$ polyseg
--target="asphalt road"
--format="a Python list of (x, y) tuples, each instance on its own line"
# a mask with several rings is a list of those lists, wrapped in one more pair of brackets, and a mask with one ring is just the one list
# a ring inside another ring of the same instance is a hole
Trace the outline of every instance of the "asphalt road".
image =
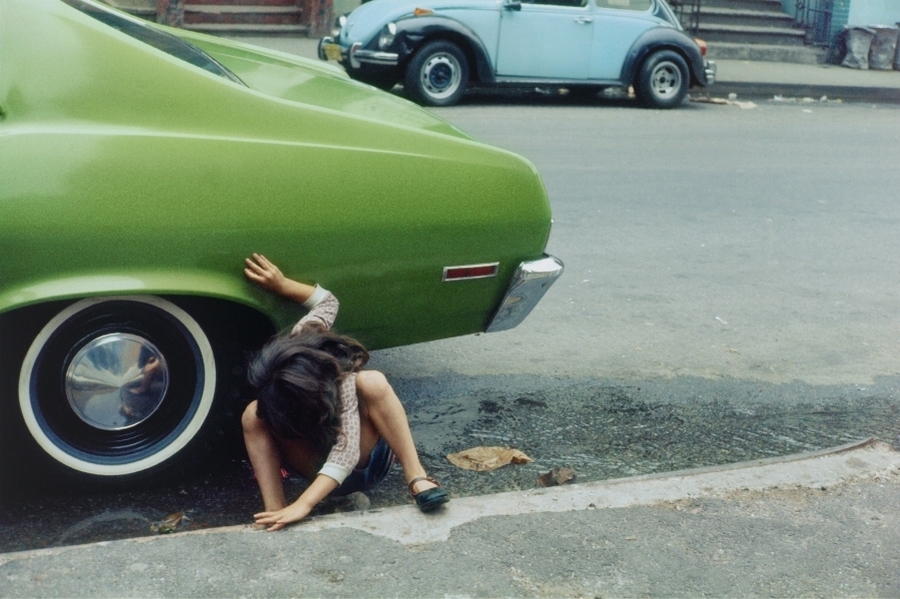
[(624, 105), (577, 105), (561, 100), (514, 105), (477, 103), (434, 111), (482, 141), (516, 152), (532, 160), (544, 177), (555, 217), (548, 250), (566, 262), (566, 273), (522, 327), (507, 333), (442, 342), (385, 353), (380, 363), (396, 375), (419, 376), (448, 371), (467, 375), (526, 374), (630, 380), (649, 378), (697, 377), (789, 384), (869, 386), (900, 374), (900, 325), (896, 309), (900, 284), (900, 210), (896, 164), (900, 154), (900, 113), (897, 108), (867, 105), (762, 103), (755, 109), (693, 103), (674, 111), (648, 111)]
[[(522, 326), (510, 332), (473, 336), (378, 352), (371, 364), (387, 373), (406, 402), (425, 464), (458, 496), (534, 487), (538, 475), (557, 465), (574, 468), (582, 481), (732, 462), (826, 447), (873, 435), (892, 442), (900, 426), (900, 325), (895, 308), (900, 283), (896, 165), (900, 146), (900, 110), (862, 105), (764, 103), (753, 109), (694, 103), (669, 112), (641, 110), (619, 100), (579, 104), (563, 95), (472, 98), (464, 106), (435, 111), (477, 139), (528, 156), (544, 176), (556, 221), (547, 249), (566, 263), (566, 273)], [(185, 512), (184, 528), (246, 523), (259, 502), (246, 466), (235, 460), (218, 472), (140, 492), (32, 500), (0, 508), (0, 552), (147, 534), (169, 512)], [(442, 456), (475, 445), (506, 445), (523, 449), (535, 462), (486, 475), (457, 471)], [(370, 497), (373, 507), (407, 502), (398, 472)], [(330, 504), (322, 510), (353, 509), (352, 505)]]

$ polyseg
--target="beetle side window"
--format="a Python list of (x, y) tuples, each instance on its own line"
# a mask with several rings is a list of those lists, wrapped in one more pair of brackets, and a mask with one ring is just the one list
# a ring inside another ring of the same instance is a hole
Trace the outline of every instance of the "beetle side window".
[(652, 0), (595, 0), (596, 4), (598, 8), (606, 8), (637, 11), (645, 11), (649, 10), (652, 4)]

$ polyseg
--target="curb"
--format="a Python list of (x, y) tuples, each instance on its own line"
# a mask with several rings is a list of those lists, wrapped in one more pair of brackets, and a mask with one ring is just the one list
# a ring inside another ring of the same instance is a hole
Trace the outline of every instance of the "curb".
[(854, 102), (862, 102), (900, 104), (900, 91), (896, 88), (874, 87), (858, 87), (827, 85), (797, 84), (718, 81), (709, 88), (700, 88), (693, 93), (698, 96), (722, 96), (726, 97), (731, 93), (737, 94), (738, 98), (771, 99), (778, 95), (785, 97), (798, 98), (808, 97), (818, 100), (823, 96), (827, 96), (828, 100), (840, 100)]
[[(515, 491), (491, 495), (456, 498), (440, 513), (421, 514), (413, 505), (397, 506), (365, 513), (335, 514), (313, 518), (279, 533), (281, 537), (312, 534), (328, 530), (354, 529), (406, 546), (419, 546), (448, 540), (455, 528), (482, 518), (645, 506), (706, 497), (727, 498), (730, 494), (751, 491), (763, 492), (771, 489), (826, 488), (854, 480), (861, 480), (900, 470), (900, 453), (884, 442), (869, 438), (844, 445), (816, 451), (736, 463), (524, 491)], [(136, 544), (177, 542), (181, 539), (227, 534), (270, 534), (248, 524), (186, 532), (0, 554), (0, 565), (81, 551), (87, 547), (114, 544), (123, 548)]]

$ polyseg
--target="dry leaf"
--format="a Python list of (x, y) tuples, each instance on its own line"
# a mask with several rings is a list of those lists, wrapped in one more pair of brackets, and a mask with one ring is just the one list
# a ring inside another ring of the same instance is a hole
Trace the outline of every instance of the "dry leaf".
[(534, 461), (519, 450), (503, 447), (475, 447), (456, 453), (447, 455), (447, 459), (459, 468), (484, 472), (493, 470), (508, 464), (522, 464)]
[(720, 104), (724, 105), (728, 104), (728, 100), (722, 98), (704, 97), (699, 97), (693, 98), (692, 96), (691, 101), (701, 103)]

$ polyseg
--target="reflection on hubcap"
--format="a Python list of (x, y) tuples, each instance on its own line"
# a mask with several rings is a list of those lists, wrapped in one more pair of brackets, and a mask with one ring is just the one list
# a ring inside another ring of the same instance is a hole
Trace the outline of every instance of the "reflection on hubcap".
[(66, 396), (75, 414), (87, 424), (102, 430), (120, 430), (129, 428), (143, 422), (157, 410), (164, 398), (169, 384), (169, 370), (165, 358), (155, 345), (143, 337), (130, 334), (114, 333), (96, 337), (78, 351), (68, 367), (64, 382)]

